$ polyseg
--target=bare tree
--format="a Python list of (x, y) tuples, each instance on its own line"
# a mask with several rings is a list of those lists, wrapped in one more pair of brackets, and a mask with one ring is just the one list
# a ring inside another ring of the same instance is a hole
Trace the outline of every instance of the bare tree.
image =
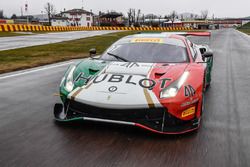
[(139, 24), (139, 20), (141, 15), (141, 11), (139, 8), (136, 12), (136, 9), (133, 9), (131, 7), (127, 13), (128, 17), (129, 26), (133, 25), (134, 27), (135, 25), (138, 26)]
[(138, 8), (136, 20), (136, 25), (139, 26), (139, 21), (141, 13), (141, 10), (139, 9)]
[(127, 11), (128, 17), (129, 28), (132, 24), (132, 10), (134, 10), (130, 8), (128, 12)]
[(52, 16), (55, 12), (55, 8), (53, 4), (49, 2), (47, 2), (44, 7), (45, 10), (48, 16), (49, 21), (49, 25), (51, 25), (51, 18)]
[(15, 14), (14, 13), (11, 17), (11, 19), (17, 19), (17, 15)]
[(145, 22), (145, 15), (143, 13), (142, 18), (142, 23), (144, 26)]
[(3, 11), (4, 10), (0, 10), (0, 18), (3, 19), (4, 18)]
[(212, 18), (214, 21), (215, 19), (215, 15), (213, 13)]
[(208, 10), (202, 10), (201, 13), (201, 18), (205, 20), (207, 19), (208, 15)]
[(159, 24), (158, 22), (159, 26), (159, 27), (163, 27), (162, 26), (161, 22), (162, 23), (161, 21), (162, 17), (161, 14), (158, 18), (159, 20)]
[(190, 19), (193, 19), (194, 18), (194, 14), (192, 12), (190, 15)]
[(133, 9), (132, 12), (132, 21), (133, 27), (135, 25), (136, 13), (135, 9)]
[(169, 19), (169, 15), (165, 15), (164, 18), (165, 19), (169, 20), (167, 19)]
[(172, 24), (172, 27), (174, 27), (174, 22), (178, 17), (177, 12), (176, 11), (172, 11), (170, 15), (169, 14), (169, 18)]
[(180, 16), (181, 21), (184, 21), (184, 15), (182, 13)]

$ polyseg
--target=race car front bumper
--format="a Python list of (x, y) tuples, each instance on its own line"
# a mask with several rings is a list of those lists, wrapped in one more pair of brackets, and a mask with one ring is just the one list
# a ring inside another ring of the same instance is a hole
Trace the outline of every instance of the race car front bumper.
[(188, 132), (199, 128), (199, 119), (188, 120), (188, 121), (181, 120), (171, 115), (166, 108), (154, 108), (132, 109), (122, 109), (102, 108), (89, 105), (77, 102), (72, 100), (67, 100), (64, 105), (60, 104), (55, 104), (54, 114), (57, 121), (64, 121), (64, 122), (76, 120), (82, 120), (104, 122), (120, 124), (132, 125), (158, 133), (165, 134), (179, 134)]

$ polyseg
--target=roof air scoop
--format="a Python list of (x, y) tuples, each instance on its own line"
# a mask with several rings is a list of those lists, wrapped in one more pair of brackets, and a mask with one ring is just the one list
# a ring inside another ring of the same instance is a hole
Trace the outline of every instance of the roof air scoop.
[(89, 68), (89, 72), (92, 76), (93, 75), (100, 71), (100, 70), (93, 69)]
[(162, 76), (166, 74), (166, 72), (161, 72), (163, 73), (159, 72), (156, 72), (154, 75), (156, 79), (160, 79)]

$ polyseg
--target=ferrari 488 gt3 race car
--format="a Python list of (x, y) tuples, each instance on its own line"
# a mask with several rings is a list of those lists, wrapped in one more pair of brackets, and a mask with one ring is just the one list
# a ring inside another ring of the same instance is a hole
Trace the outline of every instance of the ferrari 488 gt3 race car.
[(56, 104), (54, 108), (55, 120), (64, 122), (78, 120), (96, 121), (137, 126), (157, 133), (166, 134), (176, 134), (188, 132), (199, 128), (201, 117), (204, 110), (204, 94), (206, 87), (211, 83), (211, 72), (213, 61), (213, 54), (207, 45), (197, 45), (192, 43), (186, 36), (210, 36), (209, 32), (179, 32), (175, 33), (166, 33), (138, 34), (125, 37), (117, 41), (104, 52), (101, 56), (97, 56), (95, 48), (90, 50), (90, 58), (82, 60), (80, 63), (69, 67), (62, 80), (60, 86), (60, 96), (63, 104)]

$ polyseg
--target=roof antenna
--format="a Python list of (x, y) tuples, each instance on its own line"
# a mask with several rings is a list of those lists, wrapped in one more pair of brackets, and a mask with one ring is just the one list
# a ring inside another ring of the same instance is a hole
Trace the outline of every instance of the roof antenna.
[(84, 9), (83, 4), (83, 0), (82, 1), (82, 11)]

